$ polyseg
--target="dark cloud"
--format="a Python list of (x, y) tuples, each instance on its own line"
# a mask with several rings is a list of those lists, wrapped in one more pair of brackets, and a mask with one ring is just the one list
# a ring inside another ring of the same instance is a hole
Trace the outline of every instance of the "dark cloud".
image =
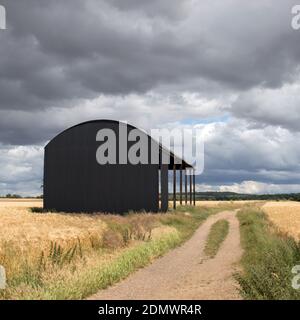
[[(279, 87), (286, 81), (291, 81), (296, 67), (299, 63), (300, 49), (298, 34), (290, 28), (292, 0), (279, 3), (275, 6), (268, 0), (240, 5), (238, 1), (212, 1), (202, 4), (191, 1), (155, 1), (148, 2), (134, 1), (74, 0), (70, 1), (10, 0), (3, 3), (7, 8), (8, 16), (8, 30), (1, 33), (0, 62), (1, 74), (0, 89), (2, 109), (30, 109), (47, 108), (53, 106), (59, 107), (63, 99), (84, 98), (92, 98), (100, 94), (126, 94), (134, 92), (143, 93), (161, 86), (172, 86), (179, 90), (182, 85), (187, 90), (194, 90), (199, 83), (208, 82), (217, 83), (232, 90), (245, 90), (256, 86)], [(191, 88), (185, 87), (188, 82)]]
[(244, 120), (231, 120), (226, 123), (217, 123), (205, 125), (200, 125), (203, 129), (203, 135), (205, 139), (205, 169), (203, 174), (197, 178), (197, 182), (212, 185), (241, 183), (244, 181), (259, 181), (265, 183), (288, 184), (299, 184), (300, 178), (300, 134), (291, 132), (280, 127), (270, 126), (266, 128), (256, 128), (251, 126)]
[[(212, 185), (221, 183), (232, 184), (255, 180), (265, 183), (297, 183), (300, 155), (295, 151), (299, 149), (299, 97), (300, 33), (291, 28), (291, 7), (298, 1), (288, 0), (275, 3), (270, 0), (253, 1), (241, 4), (238, 0), (211, 1), (171, 0), (140, 1), (136, 0), (50, 0), (2, 0), (2, 4), (6, 6), (8, 29), (0, 32), (0, 143), (13, 151), (19, 145), (26, 145), (30, 153), (34, 154), (31, 145), (41, 145), (65, 128), (78, 122), (98, 118), (109, 118), (127, 120), (142, 127), (179, 125), (191, 121), (197, 123), (210, 122), (222, 122), (212, 128), (206, 146), (206, 170), (199, 181)], [(5, 176), (6, 190), (12, 190), (18, 179), (23, 179), (23, 167), (20, 153), (16, 153), (15, 166), (21, 166), (17, 180)], [(38, 184), (38, 175), (24, 176), (30, 186)], [(28, 163), (41, 167), (29, 158)], [(1, 147), (0, 154), (9, 154)], [(3, 163), (12, 159), (3, 156)]]
[[(214, 117), (220, 116), (222, 112), (223, 99), (203, 99), (201, 95), (195, 94), (160, 94), (150, 93), (145, 95), (107, 96), (101, 96), (96, 99), (79, 101), (75, 99), (66, 102), (65, 106), (58, 108), (48, 108), (45, 110), (37, 110), (33, 112), (30, 110), (0, 110), (0, 138), (7, 143), (14, 145), (20, 145), (40, 144), (51, 139), (57, 134), (66, 128), (81, 122), (96, 119), (101, 119), (105, 118), (119, 120), (125, 120), (137, 126), (145, 129), (149, 129), (164, 125), (171, 122), (171, 126), (178, 125), (178, 121), (192, 119), (196, 120), (213, 116)], [(181, 113), (184, 104), (184, 119)]]
[(289, 130), (298, 132), (300, 129), (300, 115), (299, 111), (300, 99), (299, 93), (300, 89), (300, 85), (299, 80), (292, 84), (287, 84), (279, 89), (264, 89), (260, 88), (251, 90), (247, 92), (240, 94), (238, 98), (227, 110), (231, 112), (236, 117), (242, 119), (246, 119), (254, 126), (261, 126), (263, 127), (267, 125), (280, 126)]
[(188, 7), (190, 3), (191, 5), (192, 0), (155, 0), (144, 2), (146, 1), (134, 0), (111, 0), (110, 2), (116, 7), (122, 10), (127, 11), (132, 11), (144, 14), (148, 16), (154, 17), (169, 18), (173, 20), (181, 19), (188, 14)]

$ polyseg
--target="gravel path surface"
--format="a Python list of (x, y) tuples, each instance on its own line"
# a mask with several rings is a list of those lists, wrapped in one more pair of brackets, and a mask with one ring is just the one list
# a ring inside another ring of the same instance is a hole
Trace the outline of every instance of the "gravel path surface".
[[(237, 269), (242, 253), (240, 242), (239, 223), (236, 217), (236, 211), (224, 211), (208, 218), (198, 229), (192, 237), (180, 247), (173, 250), (162, 257), (154, 261), (151, 265), (139, 270), (124, 280), (106, 289), (101, 291), (89, 298), (97, 300), (142, 299), (241, 299), (238, 290), (238, 286), (233, 278), (233, 274)], [(219, 250), (217, 254), (213, 259), (209, 259), (204, 255), (203, 251), (208, 233), (212, 224), (220, 219), (225, 219), (229, 221), (230, 225), (229, 233)]]

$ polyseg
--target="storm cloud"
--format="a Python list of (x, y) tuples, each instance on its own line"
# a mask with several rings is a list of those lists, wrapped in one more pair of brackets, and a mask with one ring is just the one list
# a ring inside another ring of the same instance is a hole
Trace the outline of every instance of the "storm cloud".
[[(24, 150), (34, 156), (36, 148), (41, 151), (47, 141), (67, 127), (86, 120), (101, 118), (125, 120), (143, 128), (196, 125), (202, 127), (206, 140), (206, 168), (202, 176), (197, 177), (199, 185), (220, 186), (253, 190), (267, 190), (269, 184), (271, 192), (283, 189), (275, 186), (292, 185), (293, 191), (299, 183), (299, 144), (300, 32), (291, 28), (291, 8), (297, 1), (256, 0), (247, 3), (236, 0), (213, 1), (177, 0), (144, 1), (130, 0), (50, 0), (1, 0), (7, 11), (7, 30), (0, 30), (0, 160), (7, 165), (0, 170), (0, 194), (8, 191), (25, 192), (27, 184), (29, 193), (39, 193), (38, 185), (42, 175), (42, 158), (36, 161), (28, 155), (24, 174), (24, 158), (20, 152), (15, 152), (12, 159), (8, 150)], [(252, 184), (245, 181), (263, 184), (255, 189)]]

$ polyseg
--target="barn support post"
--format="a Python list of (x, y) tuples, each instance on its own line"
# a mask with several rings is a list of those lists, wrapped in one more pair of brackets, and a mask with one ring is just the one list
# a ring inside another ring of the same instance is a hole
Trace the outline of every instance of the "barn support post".
[(193, 168), (193, 204), (195, 207), (196, 203), (196, 197), (195, 182), (195, 171)]
[(192, 172), (191, 168), (189, 173), (190, 180), (189, 178), (190, 182), (190, 205), (192, 205)]
[(161, 188), (161, 170), (159, 166), (158, 171), (158, 194), (157, 198), (158, 204), (158, 212), (162, 211), (161, 210), (161, 190), (160, 192)]
[(176, 166), (174, 163), (173, 168), (173, 208), (175, 211), (176, 207)]
[(161, 164), (161, 211), (163, 212), (167, 212), (168, 210), (168, 206), (169, 198), (168, 200), (169, 195), (168, 188), (168, 165), (166, 164)]
[(182, 165), (181, 163), (180, 170), (180, 205), (182, 205)]
[(162, 206), (161, 197), (161, 183), (162, 179), (161, 175), (162, 165), (161, 167), (162, 163), (162, 157), (160, 149), (158, 152), (159, 152), (158, 157), (159, 164), (158, 169), (158, 206), (159, 210), (158, 210), (159, 212), (162, 211), (161, 206)]
[(187, 205), (188, 201), (188, 196), (187, 192), (188, 194), (187, 189), (187, 169), (185, 169), (184, 173), (185, 171), (185, 205)]

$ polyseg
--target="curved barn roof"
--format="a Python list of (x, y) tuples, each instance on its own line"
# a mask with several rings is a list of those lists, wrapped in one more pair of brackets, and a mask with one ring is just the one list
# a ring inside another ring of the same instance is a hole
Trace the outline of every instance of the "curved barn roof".
[[(142, 132), (147, 135), (150, 139), (159, 145), (159, 149), (164, 152), (170, 155), (171, 163), (169, 166), (169, 169), (173, 169), (173, 167), (172, 163), (174, 163), (174, 159), (176, 159), (176, 162), (182, 162), (182, 167), (183, 169), (188, 168), (192, 168), (194, 167), (183, 159), (174, 154), (174, 153), (163, 146), (152, 137), (140, 129), (130, 124), (115, 120), (107, 119), (98, 119), (96, 120), (92, 120), (83, 122), (70, 127), (63, 131), (57, 135), (51, 140), (49, 142), (45, 147), (46, 148), (53, 142), (59, 138), (61, 136), (73, 129), (78, 127), (83, 126), (94, 123), (109, 123), (120, 124), (120, 123), (128, 126), (129, 128), (138, 130)], [(180, 164), (176, 164), (176, 169), (180, 169)]]

